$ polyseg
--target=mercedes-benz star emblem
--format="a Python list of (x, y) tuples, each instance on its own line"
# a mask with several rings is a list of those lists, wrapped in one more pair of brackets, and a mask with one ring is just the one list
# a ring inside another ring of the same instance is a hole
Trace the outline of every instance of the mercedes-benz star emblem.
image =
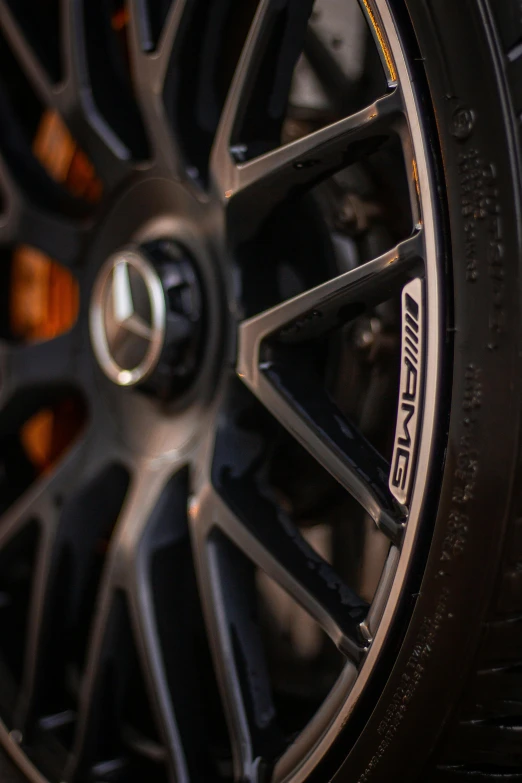
[(157, 364), (164, 344), (166, 321), (166, 304), (161, 282), (153, 266), (144, 256), (132, 249), (113, 255), (102, 268), (96, 281), (91, 302), (90, 319), (91, 340), (98, 362), (108, 377), (117, 384), (123, 386), (135, 385), (150, 376)]

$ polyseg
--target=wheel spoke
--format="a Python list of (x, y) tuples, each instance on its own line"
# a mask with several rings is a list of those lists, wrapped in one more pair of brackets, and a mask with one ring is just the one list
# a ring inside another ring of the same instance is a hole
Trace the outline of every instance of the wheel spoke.
[(5, 194), (7, 203), (5, 213), (0, 216), (0, 245), (10, 245), (19, 243), (31, 246), (41, 251), (54, 260), (65, 266), (72, 268), (78, 265), (87, 235), (90, 227), (87, 221), (77, 220), (52, 213), (30, 202), (26, 195), (17, 184), (15, 177), (8, 167), (2, 155), (0, 155), (0, 186)]
[(219, 423), (215, 441), (211, 476), (212, 492), (208, 490), (213, 517), (211, 521), (225, 533), (245, 555), (277, 582), (312, 616), (340, 649), (354, 660), (359, 660), (362, 654), (356, 627), (365, 616), (366, 605), (338, 576), (327, 562), (312, 549), (277, 499), (267, 477), (269, 451), (277, 436), (267, 414), (263, 414), (254, 398), (239, 384), (230, 388), (227, 406)]
[[(319, 381), (311, 378), (298, 354), (293, 355), (291, 346), (285, 349), (285, 343), (300, 341), (314, 337), (341, 323), (353, 303), (375, 303), (390, 296), (396, 286), (402, 288), (408, 276), (412, 274), (422, 254), (422, 235), (421, 231), (385, 255), (321, 285), (243, 323), (240, 328), (238, 375), (266, 407), (329, 472), (359, 501), (381, 529), (397, 544), (401, 539), (404, 515), (388, 489), (389, 466), (358, 430), (344, 418)], [(263, 356), (263, 343), (270, 338), (279, 351), (273, 350), (266, 361)]]
[(329, 176), (353, 163), (364, 153), (376, 148), (391, 135), (396, 121), (399, 130), (402, 107), (399, 91), (394, 90), (362, 110), (286, 145), (278, 147), (245, 163), (234, 163), (228, 150), (226, 166), (221, 160), (215, 177), (222, 197), (234, 211), (235, 241), (238, 242), (252, 236), (270, 214), (291, 195), (306, 191)]
[(172, 709), (166, 697), (165, 675), (163, 670), (155, 633), (150, 621), (142, 613), (148, 611), (150, 598), (144, 593), (138, 594), (136, 584), (136, 569), (141, 566), (136, 559), (140, 552), (140, 542), (146, 531), (150, 518), (166, 479), (165, 467), (161, 470), (150, 469), (144, 464), (135, 474), (112, 539), (102, 578), (86, 661), (85, 674), (81, 690), (79, 714), (74, 746), (67, 777), (73, 779), (81, 769), (92, 764), (90, 745), (99, 720), (101, 678), (105, 660), (111, 645), (110, 639), (111, 633), (110, 622), (115, 593), (122, 590), (130, 600), (131, 619), (138, 633), (138, 649), (148, 681), (154, 715), (166, 746), (170, 768), (176, 770), (172, 775), (183, 773), (183, 768), (176, 752), (180, 745)]
[(115, 187), (132, 171), (129, 151), (101, 116), (95, 105), (89, 81), (86, 54), (82, 3), (77, 0), (62, 0), (63, 32), (63, 44), (65, 55), (66, 79), (56, 92), (55, 107), (64, 119), (72, 133), (92, 162), (108, 189)]
[(142, 666), (147, 682), (148, 690), (155, 717), (168, 753), (170, 768), (175, 770), (175, 779), (181, 783), (190, 780), (186, 765), (182, 745), (175, 716), (168, 689), (168, 684), (156, 627), (154, 621), (154, 613), (150, 591), (150, 586), (144, 581), (129, 593), (130, 610), (137, 641), (138, 653), (142, 661)]
[[(71, 538), (71, 531), (67, 521), (70, 516), (71, 500), (90, 480), (110, 462), (110, 448), (91, 428), (81, 442), (75, 445), (59, 464), (50, 477), (41, 482), (8, 511), (8, 517), (24, 521), (34, 515), (40, 523), (42, 536), (33, 586), (30, 614), (29, 630), (22, 683), (15, 716), (17, 727), (24, 731), (28, 715), (33, 708), (38, 686), (46, 675), (45, 667), (42, 668), (47, 645), (51, 640), (45, 634), (56, 610), (56, 596), (52, 591), (56, 589), (59, 560), (58, 554), (67, 539), (72, 547), (87, 548), (85, 539)], [(62, 506), (64, 498), (69, 500)], [(1, 526), (4, 531), (4, 522)]]
[[(215, 184), (224, 198), (236, 184), (236, 168), (233, 164), (230, 151), (233, 135), (237, 130), (249, 102), (270, 36), (274, 22), (282, 5), (276, 0), (262, 0), (259, 4), (248, 34), (235, 74), (229, 90), (212, 149), (210, 167)], [(287, 9), (288, 19), (292, 18), (293, 25), (289, 35), (284, 36), (277, 54), (282, 72), (279, 77), (284, 81), (277, 90), (280, 97), (288, 92), (294, 65), (304, 44), (307, 23), (313, 3), (308, 0), (301, 0), (295, 3), (289, 3)]]
[[(289, 518), (268, 495), (263, 495), (256, 487), (256, 494), (246, 498), (241, 510), (235, 511), (215, 493), (212, 499), (213, 512), (212, 523), (222, 530), (247, 557), (272, 578), (301, 605), (332, 639), (341, 652), (355, 662), (360, 662), (364, 650), (357, 633), (357, 627), (366, 615), (367, 605), (350, 588), (346, 586), (328, 563), (309, 545)], [(239, 495), (243, 488), (229, 485), (234, 483), (231, 478), (223, 488), (223, 493)], [(234, 484), (247, 484), (245, 479)]]
[(228, 183), (233, 175), (233, 165), (230, 152), (230, 147), (233, 131), (238, 119), (239, 112), (249, 91), (252, 89), (255, 70), (262, 56), (271, 19), (271, 14), (274, 4), (273, 0), (260, 0), (259, 4), (240, 58), (223, 110), (216, 134), (211, 154), (211, 170), (216, 184), (223, 195), (229, 190)]
[[(183, 519), (179, 518), (180, 511), (186, 516), (186, 491), (184, 486), (180, 486), (177, 495), (182, 494), (181, 499), (169, 493), (160, 497), (166, 478), (163, 472), (145, 480), (141, 487), (141, 500), (137, 499), (135, 523), (128, 517), (123, 524), (131, 529), (129, 537), (138, 539), (132, 567), (126, 570), (126, 592), (138, 650), (147, 684), (151, 704), (169, 759), (169, 766), (175, 773), (175, 780), (181, 783), (190, 780), (179, 732), (177, 720), (171, 698), (158, 632), (153, 603), (150, 570), (150, 558), (154, 545), (155, 535), (179, 536), (183, 528)], [(123, 526), (120, 540), (124, 546), (134, 549), (134, 544), (130, 544)], [(178, 518), (174, 513), (171, 502), (175, 502)], [(168, 529), (162, 524), (165, 517), (169, 521)]]
[(84, 243), (87, 235), (88, 225), (46, 212), (31, 205), (27, 205), (23, 208), (17, 233), (19, 241), (38, 249), (54, 260), (63, 265), (72, 268), (79, 264)]
[[(131, 14), (133, 54), (137, 61), (146, 72), (145, 79), (148, 89), (158, 96), (162, 94), (169, 65), (177, 47), (178, 38), (185, 11), (187, 4), (187, 0), (174, 0), (169, 11), (156, 49), (152, 52), (146, 51), (149, 37), (147, 11), (143, 0), (131, 0)], [(136, 74), (139, 81), (142, 74)]]
[(74, 137), (91, 159), (107, 186), (111, 187), (119, 182), (130, 169), (128, 165), (129, 152), (109, 128), (96, 110), (90, 90), (86, 63), (81, 2), (62, 0), (63, 20), (63, 45), (66, 63), (66, 78), (61, 84), (52, 85), (23, 33), (5, 2), (0, 0), (0, 19), (5, 34), (26, 76), (45, 106), (58, 112), (64, 119)]
[(417, 273), (423, 253), (423, 240), (422, 231), (417, 231), (414, 235), (383, 255), (289, 300), (242, 323), (239, 330), (239, 345), (238, 374), (250, 388), (255, 389), (260, 373), (260, 354), (263, 341), (272, 336), (285, 343), (306, 341), (342, 324), (349, 317), (350, 305), (374, 305), (388, 298)]
[(167, 16), (160, 38), (156, 51), (155, 82), (158, 87), (163, 87), (170, 62), (172, 58), (177, 42), (182, 21), (189, 0), (174, 0)]
[(234, 178), (227, 189), (228, 199), (249, 189), (258, 199), (262, 193), (271, 194), (272, 206), (280, 202), (294, 189), (309, 186), (353, 161), (350, 152), (352, 145), (364, 140), (375, 138), (384, 132), (401, 112), (401, 103), (398, 92), (394, 90), (360, 111), (299, 139), (233, 168)]
[[(98, 596), (96, 612), (90, 634), (90, 638), (86, 658), (85, 672), (81, 688), (79, 700), (78, 718), (73, 747), (65, 777), (69, 780), (74, 780), (82, 769), (92, 764), (92, 747), (99, 717), (104, 660), (110, 651), (111, 612), (113, 605), (115, 592), (122, 580), (125, 585), (124, 562), (118, 549), (118, 560), (114, 559), (113, 548), (105, 565)], [(127, 520), (136, 521), (136, 501), (139, 496), (135, 486), (131, 488), (119, 521), (125, 527)]]
[(49, 108), (55, 107), (55, 91), (45, 71), (10, 9), (5, 0), (0, 0), (0, 25), (25, 74), (42, 102)]
[(400, 557), (400, 549), (391, 545), (386, 561), (378, 586), (373, 598), (368, 614), (361, 627), (361, 631), (365, 639), (370, 643), (372, 642), (382, 618), (388, 601), (397, 569)]
[(215, 493), (208, 487), (190, 506), (191, 526), (199, 586), (215, 669), (227, 715), (234, 759), (235, 779), (257, 783), (263, 755), (278, 750), (279, 738), (274, 722), (275, 713), (259, 630), (256, 620), (255, 591), (252, 568), (224, 539), (209, 538), (210, 530), (215, 520)]
[(261, 378), (256, 393), (265, 406), (318, 461), (363, 507), (379, 527), (394, 543), (399, 544), (402, 538), (404, 523), (404, 512), (395, 501), (388, 487), (390, 468), (388, 463), (353, 424), (345, 419), (319, 383), (297, 364), (287, 367), (274, 363)]
[(101, 693), (101, 679), (104, 661), (110, 651), (111, 610), (113, 606), (114, 591), (107, 579), (97, 603), (97, 609), (94, 626), (91, 630), (91, 634), (87, 659), (86, 673), (82, 685), (79, 702), (78, 718), (73, 748), (64, 777), (68, 780), (75, 780), (80, 770), (89, 763), (97, 722), (101, 717), (100, 709)]
[(33, 518), (38, 518), (44, 527), (47, 520), (49, 520), (49, 525), (53, 527), (56, 513), (53, 504), (54, 498), (62, 496), (64, 488), (72, 483), (76, 485), (76, 474), (81, 471), (87, 450), (87, 437), (80, 442), (63, 458), (52, 473), (43, 475), (5, 512), (0, 517), (0, 549), (4, 548), (14, 535)]
[(148, 26), (147, 13), (143, 0), (131, 0), (130, 36), (133, 65), (133, 74), (139, 101), (154, 149), (156, 160), (159, 166), (166, 164), (177, 176), (181, 176), (181, 157), (175, 143), (165, 107), (163, 94), (168, 67), (177, 47), (177, 40), (184, 14), (187, 0), (175, 0), (170, 9), (157, 47), (151, 54), (145, 50), (148, 37), (147, 30)]
[(73, 327), (70, 331), (50, 340), (24, 344), (0, 344), (0, 366), (2, 376), (5, 380), (0, 389), (0, 409), (17, 398), (55, 387), (76, 386), (76, 371), (79, 359), (78, 350), (79, 327)]

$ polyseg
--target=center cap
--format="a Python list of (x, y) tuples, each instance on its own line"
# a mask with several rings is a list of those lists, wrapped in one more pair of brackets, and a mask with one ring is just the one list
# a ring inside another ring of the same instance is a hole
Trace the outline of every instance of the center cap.
[(100, 271), (93, 290), (90, 313), (90, 328), (92, 345), (98, 362), (106, 375), (118, 386), (141, 386), (144, 391), (166, 398), (184, 391), (196, 376), (202, 354), (202, 297), (198, 277), (192, 259), (183, 248), (169, 240), (160, 240), (141, 247), (123, 249), (109, 258)]
[(166, 304), (162, 283), (154, 267), (145, 256), (134, 250), (125, 250), (112, 256), (101, 269), (95, 285), (91, 304), (90, 321), (91, 337), (94, 351), (100, 365), (108, 377), (115, 383), (121, 386), (135, 385), (147, 379), (156, 368), (164, 345), (166, 330)]

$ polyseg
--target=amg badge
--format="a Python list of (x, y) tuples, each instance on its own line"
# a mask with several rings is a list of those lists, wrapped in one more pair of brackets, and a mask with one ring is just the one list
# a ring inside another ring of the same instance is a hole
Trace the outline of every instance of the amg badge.
[(401, 371), (397, 423), (389, 486), (394, 497), (403, 505), (407, 504), (411, 487), (415, 463), (418, 433), (418, 422), (422, 388), (424, 348), (423, 341), (423, 311), (422, 284), (420, 279), (415, 279), (403, 288), (402, 297)]

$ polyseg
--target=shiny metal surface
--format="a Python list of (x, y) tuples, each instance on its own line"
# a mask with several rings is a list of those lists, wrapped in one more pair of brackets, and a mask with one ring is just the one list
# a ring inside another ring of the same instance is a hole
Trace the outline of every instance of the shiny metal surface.
[(113, 382), (121, 386), (132, 386), (146, 379), (155, 369), (164, 344), (166, 327), (166, 305), (162, 284), (151, 263), (139, 251), (129, 249), (112, 256), (101, 269), (93, 291), (90, 312), (90, 330), (93, 349), (102, 369)]

